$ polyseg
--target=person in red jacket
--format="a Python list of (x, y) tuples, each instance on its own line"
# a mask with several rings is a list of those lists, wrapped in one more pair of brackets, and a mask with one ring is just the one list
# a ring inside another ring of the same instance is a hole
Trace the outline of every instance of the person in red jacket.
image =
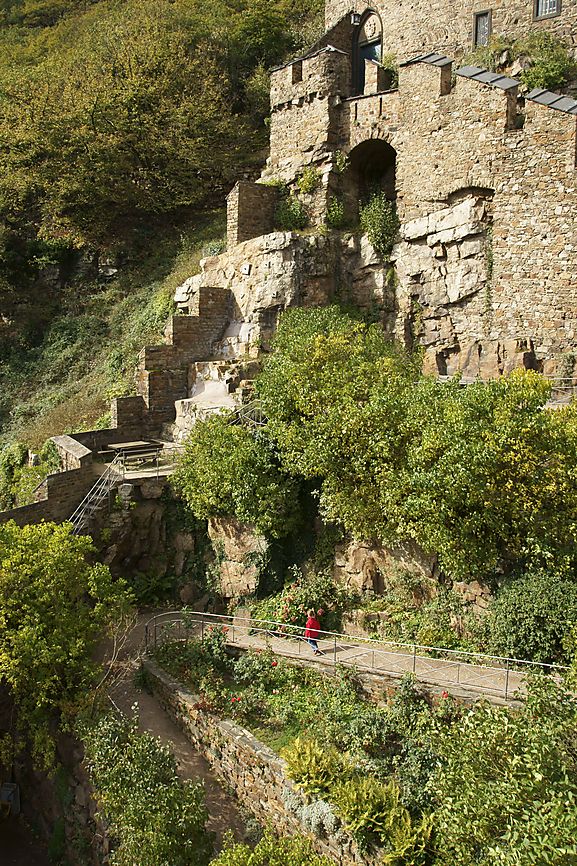
[(320, 655), (324, 654), (318, 648), (317, 640), (320, 630), (320, 623), (316, 617), (315, 610), (310, 608), (307, 612), (307, 618), (304, 635), (307, 642), (313, 649), (315, 655)]

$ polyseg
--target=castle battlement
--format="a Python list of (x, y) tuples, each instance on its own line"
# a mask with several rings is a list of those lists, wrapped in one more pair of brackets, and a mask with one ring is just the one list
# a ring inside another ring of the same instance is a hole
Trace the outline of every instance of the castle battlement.
[[(396, 310), (394, 321), (388, 316), (390, 333), (425, 345), (428, 368), (446, 374), (462, 368), (470, 375), (492, 375), (510, 366), (512, 354), (540, 368), (553, 371), (558, 355), (573, 352), (577, 338), (577, 100), (541, 89), (522, 95), (519, 80), (473, 66), (460, 66), (443, 52), (421, 53), (400, 64), (398, 88), (390, 89), (375, 60), (365, 58), (362, 92), (355, 92), (354, 53), (324, 45), (307, 58), (274, 71), (272, 78), (271, 154), (264, 176), (295, 184), (305, 168), (316, 167), (321, 182), (308, 205), (315, 221), (322, 222), (333, 198), (342, 201), (348, 225), (358, 224), (358, 206), (376, 186), (395, 204), (401, 223), (401, 239), (393, 254), (397, 283), (394, 297), (386, 298), (376, 263), (371, 264), (376, 301)], [(453, 226), (448, 234), (434, 227), (473, 208), (482, 213), (482, 218)], [(352, 279), (363, 286), (358, 298), (368, 298), (370, 281), (366, 264), (361, 278)], [(353, 26), (345, 20), (336, 24), (342, 34)], [(415, 234), (414, 225), (429, 225), (421, 235)]]

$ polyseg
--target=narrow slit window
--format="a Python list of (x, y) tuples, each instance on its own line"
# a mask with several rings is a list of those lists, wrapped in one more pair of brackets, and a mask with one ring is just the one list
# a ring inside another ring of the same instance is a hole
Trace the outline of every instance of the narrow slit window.
[[(474, 14), (474, 46), (488, 46), (491, 34), (491, 11), (485, 11)], [(541, 0), (537, 0), (537, 2), (541, 2)]]

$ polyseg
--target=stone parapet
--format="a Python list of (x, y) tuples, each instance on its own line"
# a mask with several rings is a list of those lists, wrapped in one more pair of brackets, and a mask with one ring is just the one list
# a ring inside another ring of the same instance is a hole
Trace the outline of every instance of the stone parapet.
[(55, 436), (51, 438), (58, 452), (62, 470), (78, 469), (92, 464), (92, 451), (76, 439), (68, 435)]
[(219, 720), (201, 708), (200, 700), (150, 660), (145, 660), (144, 667), (150, 679), (156, 697), (211, 766), (215, 773), (259, 822), (272, 823), (277, 833), (287, 835), (298, 833), (309, 836), (318, 852), (329, 857), (340, 866), (376, 866), (380, 861), (378, 854), (373, 856), (360, 852), (357, 845), (349, 838), (337, 841), (334, 837), (312, 836), (285, 803), (290, 799), (305, 805), (303, 795), (284, 774), (285, 762), (244, 728), (229, 720)]

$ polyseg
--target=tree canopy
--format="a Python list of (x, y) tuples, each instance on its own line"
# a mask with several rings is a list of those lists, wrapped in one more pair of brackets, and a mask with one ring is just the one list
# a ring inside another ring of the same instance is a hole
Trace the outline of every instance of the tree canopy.
[[(494, 381), (462, 387), (457, 378), (444, 385), (419, 373), (420, 358), (410, 357), (387, 341), (379, 326), (369, 325), (335, 307), (313, 310), (296, 309), (285, 313), (257, 386), (268, 422), (258, 445), (248, 430), (226, 429), (222, 420), (196, 424), (188, 445), (185, 496), (199, 517), (229, 511), (264, 528), (275, 496), (289, 492), (287, 475), (316, 485), (322, 514), (357, 537), (392, 544), (412, 540), (438, 556), (441, 568), (457, 579), (490, 578), (530, 566), (554, 566), (561, 572), (570, 565), (577, 522), (577, 410), (574, 406), (554, 411), (545, 408), (550, 386), (539, 374), (523, 370)], [(266, 491), (253, 467), (250, 474), (258, 480), (251, 486), (243, 469), (247, 453), (272, 455), (285, 473), (266, 471)], [(242, 442), (243, 457), (234, 456)]]
[(7, 686), (17, 709), (16, 725), (18, 732), (30, 740), (36, 757), (49, 760), (51, 755), (50, 724), (52, 719), (73, 714), (85, 692), (92, 685), (95, 669), (91, 652), (105, 631), (128, 609), (129, 599), (123, 584), (113, 582), (108, 568), (101, 564), (91, 564), (87, 558), (92, 549), (92, 541), (86, 537), (73, 537), (70, 524), (57, 525), (45, 523), (20, 527), (11, 521), (0, 526), (0, 681)]

